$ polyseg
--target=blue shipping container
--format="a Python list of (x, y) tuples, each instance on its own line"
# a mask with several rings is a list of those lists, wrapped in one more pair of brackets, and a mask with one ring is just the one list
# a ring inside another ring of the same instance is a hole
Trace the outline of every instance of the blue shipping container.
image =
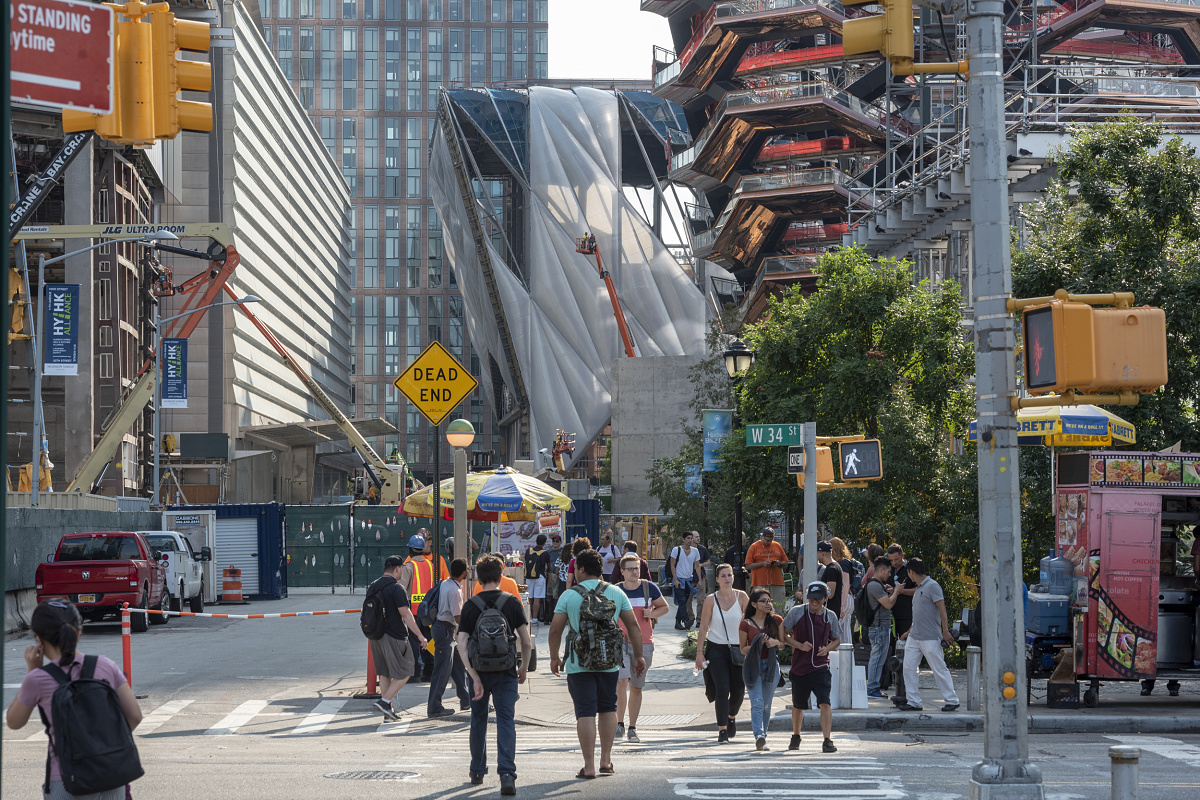
[(569, 542), (580, 536), (588, 538), (594, 546), (598, 546), (600, 529), (600, 501), (596, 499), (589, 500), (574, 500), (573, 509), (566, 514), (565, 529), (565, 541)]
[(258, 536), (258, 594), (246, 595), (248, 600), (271, 600), (287, 598), (287, 567), (285, 553), (284, 523), (286, 516), (286, 506), (281, 503), (274, 502), (258, 504), (237, 504), (172, 506), (172, 510), (194, 509), (215, 511), (217, 520), (254, 518), (257, 522)]

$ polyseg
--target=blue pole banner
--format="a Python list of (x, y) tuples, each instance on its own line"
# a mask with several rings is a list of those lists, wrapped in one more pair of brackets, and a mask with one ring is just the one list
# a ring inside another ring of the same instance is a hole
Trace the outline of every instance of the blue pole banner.
[(187, 408), (187, 339), (177, 338), (165, 338), (161, 340), (162, 396), (162, 408)]
[(49, 376), (76, 376), (78, 372), (78, 336), (80, 284), (47, 284), (45, 289), (46, 315), (47, 320), (44, 349), (45, 357), (43, 374)]
[(720, 447), (722, 440), (732, 433), (732, 426), (733, 410), (715, 409), (703, 409), (702, 414), (703, 444), (703, 471), (719, 471), (718, 463)]
[(703, 497), (703, 490), (702, 465), (698, 464), (685, 465), (684, 489), (687, 493), (694, 496), (699, 497)]

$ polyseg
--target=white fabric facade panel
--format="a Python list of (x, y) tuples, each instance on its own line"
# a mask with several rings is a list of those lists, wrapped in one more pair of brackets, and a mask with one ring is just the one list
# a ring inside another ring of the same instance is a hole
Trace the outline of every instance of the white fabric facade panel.
[[(478, 350), (490, 352), (510, 382), (495, 315), (505, 315), (529, 398), (531, 453), (551, 445), (559, 428), (577, 433), (580, 444), (593, 440), (610, 420), (612, 359), (626, 357), (608, 293), (593, 257), (577, 253), (575, 240), (588, 232), (594, 235), (605, 266), (611, 274), (639, 357), (699, 355), (703, 350), (705, 311), (704, 296), (622, 192), (621, 149), (622, 111), (615, 93), (587, 88), (564, 90), (536, 87), (528, 90), (528, 201), (525, 208), (525, 263), (515, 272), (492, 247), (487, 250), (496, 278), (503, 308), (492, 309), (457, 186), (447, 144), (440, 131), (435, 135), (431, 157), (433, 196), (444, 225), (447, 255), (464, 295), (471, 341)], [(576, 447), (576, 459), (586, 449)]]

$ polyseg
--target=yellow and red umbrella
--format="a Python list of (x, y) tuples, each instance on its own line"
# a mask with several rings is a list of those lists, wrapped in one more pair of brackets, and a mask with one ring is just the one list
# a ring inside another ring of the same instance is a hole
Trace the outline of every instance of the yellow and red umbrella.
[[(494, 470), (467, 474), (466, 500), (469, 520), (498, 522), (511, 521), (533, 521), (541, 511), (569, 511), (573, 505), (570, 498), (541, 481), (508, 468), (501, 468)], [(434, 517), (433, 498), (433, 486), (429, 486), (406, 497), (399, 510), (406, 516)], [(442, 480), (439, 486), (441, 517), (447, 520), (454, 519), (454, 479)]]

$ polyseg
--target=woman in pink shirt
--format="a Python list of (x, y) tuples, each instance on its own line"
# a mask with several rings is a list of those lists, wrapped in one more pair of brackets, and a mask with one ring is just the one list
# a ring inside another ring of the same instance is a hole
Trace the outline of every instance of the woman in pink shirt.
[[(24, 657), (28, 668), (17, 695), (7, 711), (7, 725), (13, 729), (20, 729), (27, 723), (35, 707), (40, 707), (50, 722), (48, 733), (50, 742), (54, 742), (54, 729), (51, 714), (51, 699), (58, 685), (54, 677), (41, 668), (46, 658), (55, 663), (72, 680), (78, 679), (83, 669), (84, 655), (76, 649), (83, 625), (78, 611), (69, 601), (51, 600), (39, 604), (32, 614), (31, 627), (36, 642), (25, 649)], [(131, 730), (142, 721), (142, 713), (129, 685), (119, 667), (108, 658), (99, 655), (93, 678), (106, 681), (116, 690), (120, 705)], [(127, 787), (122, 786), (105, 792), (83, 795), (71, 795), (64, 788), (57, 758), (52, 745), (48, 747), (49, 781), (44, 790), (45, 800), (125, 800)]]

